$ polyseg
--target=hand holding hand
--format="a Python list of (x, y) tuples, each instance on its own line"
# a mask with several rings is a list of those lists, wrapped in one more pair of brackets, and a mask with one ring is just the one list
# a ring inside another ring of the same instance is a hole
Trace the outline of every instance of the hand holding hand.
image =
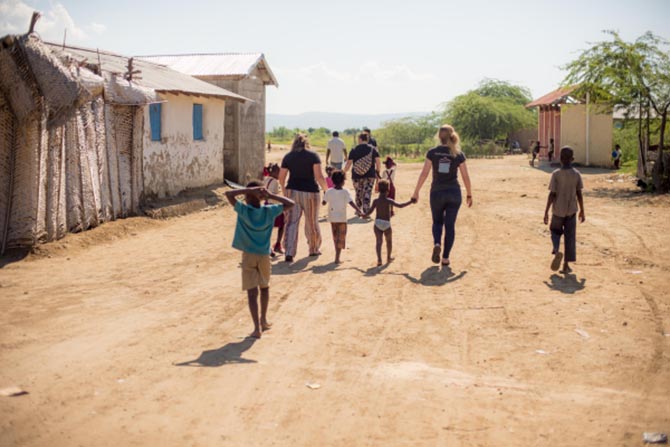
[(415, 192), (411, 198), (412, 203), (417, 204), (419, 200), (419, 193), (417, 192)]
[(322, 202), (322, 206), (325, 206), (327, 203), (324, 199)]

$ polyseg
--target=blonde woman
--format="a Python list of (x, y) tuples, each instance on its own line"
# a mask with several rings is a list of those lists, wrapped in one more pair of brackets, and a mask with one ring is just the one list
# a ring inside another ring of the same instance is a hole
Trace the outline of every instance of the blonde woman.
[(318, 220), (320, 203), (319, 185), (326, 192), (327, 186), (322, 173), (320, 157), (316, 152), (311, 151), (307, 137), (303, 134), (297, 134), (295, 138), (290, 152), (283, 158), (279, 175), (279, 181), (286, 197), (294, 201), (295, 205), (288, 213), (284, 237), (285, 260), (289, 263), (293, 261), (297, 251), (299, 226), (302, 215), (305, 214), (305, 233), (308, 243), (310, 256), (317, 256), (321, 254), (319, 250), (322, 242)]
[[(439, 145), (427, 151), (425, 162), (412, 197), (412, 201), (418, 201), (420, 191), (428, 176), (432, 170), (432, 180), (430, 196), (430, 202), (433, 223), (432, 230), (434, 241), (432, 256), (432, 262), (448, 266), (450, 262), (450, 254), (455, 238), (455, 224), (458, 212), (462, 202), (461, 189), (458, 180), (458, 172), (460, 171), (467, 193), (467, 207), (473, 206), (471, 184), (466, 164), (466, 159), (460, 147), (460, 138), (452, 126), (446, 124), (441, 126), (438, 132)], [(444, 228), (444, 247), (441, 246), (441, 241)]]

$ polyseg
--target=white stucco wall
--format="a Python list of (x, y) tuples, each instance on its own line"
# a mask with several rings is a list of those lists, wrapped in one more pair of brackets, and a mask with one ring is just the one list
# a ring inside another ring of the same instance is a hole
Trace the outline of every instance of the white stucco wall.
[[(590, 109), (589, 137), (590, 141), (589, 148), (589, 165), (607, 167), (611, 166), (611, 158), (613, 134), (613, 121), (611, 109), (605, 109), (592, 105)], [(561, 107), (561, 146), (571, 146), (574, 151), (575, 162), (586, 166), (586, 107), (583, 103), (574, 105), (565, 105)]]
[[(144, 195), (150, 197), (155, 196), (162, 197), (174, 195), (188, 188), (195, 188), (222, 182), (224, 169), (223, 156), (225, 101), (220, 99), (168, 94), (161, 94), (161, 99), (167, 101), (162, 104), (162, 118), (161, 141), (152, 141), (149, 111), (149, 107), (144, 107)], [(203, 140), (193, 140), (193, 107), (194, 103), (203, 104)]]

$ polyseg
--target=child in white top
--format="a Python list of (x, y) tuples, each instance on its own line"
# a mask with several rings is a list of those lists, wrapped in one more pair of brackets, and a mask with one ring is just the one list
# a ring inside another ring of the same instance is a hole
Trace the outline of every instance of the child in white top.
[(331, 176), (334, 186), (325, 192), (323, 201), (323, 205), (328, 204), (328, 220), (331, 224), (336, 254), (335, 261), (336, 265), (341, 263), (341, 252), (346, 246), (347, 220), (347, 204), (354, 208), (360, 215), (362, 211), (354, 202), (349, 191), (343, 188), (345, 181), (345, 175), (343, 171), (339, 170), (335, 170)]

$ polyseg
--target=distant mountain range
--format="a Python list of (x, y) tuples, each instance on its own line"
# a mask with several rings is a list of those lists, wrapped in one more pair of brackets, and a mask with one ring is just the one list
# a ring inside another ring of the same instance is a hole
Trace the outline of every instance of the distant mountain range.
[(270, 132), (273, 128), (284, 126), (290, 129), (298, 128), (303, 129), (324, 127), (333, 130), (337, 130), (341, 131), (348, 128), (357, 128), (368, 127), (372, 129), (379, 128), (384, 121), (406, 117), (413, 117), (425, 115), (427, 112), (396, 113), (380, 114), (353, 114), (321, 112), (307, 112), (295, 115), (278, 114), (268, 113), (266, 116), (266, 130)]

